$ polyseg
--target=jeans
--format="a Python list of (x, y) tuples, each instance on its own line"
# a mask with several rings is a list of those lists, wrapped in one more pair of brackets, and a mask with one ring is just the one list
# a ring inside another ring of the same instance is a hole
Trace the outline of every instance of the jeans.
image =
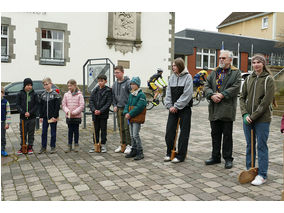
[(78, 145), (79, 137), (79, 124), (68, 124), (68, 145), (72, 145), (73, 136), (74, 134), (74, 139), (75, 145)]
[(48, 120), (45, 118), (43, 118), (42, 129), (42, 138), (41, 136), (42, 142), (42, 147), (45, 148), (47, 147), (47, 138), (48, 128), (49, 124), (51, 128), (51, 134), (50, 147), (55, 148), (56, 146), (56, 134), (57, 126), (57, 122), (52, 123), (48, 123)]
[[(95, 116), (95, 120), (92, 122), (94, 122), (96, 138), (97, 143), (99, 143), (100, 140), (99, 139), (100, 137), (99, 136), (101, 132), (101, 144), (106, 144), (107, 138), (107, 118), (100, 118), (97, 116)], [(95, 141), (94, 142), (95, 144)]]
[(257, 141), (258, 166), (259, 167), (258, 174), (264, 178), (265, 179), (267, 178), (268, 162), (268, 152), (267, 139), (268, 141), (270, 123), (268, 122), (263, 122), (261, 123), (256, 123), (252, 125), (247, 125), (243, 123), (243, 127), (246, 140), (247, 144), (246, 149), (246, 165), (247, 169), (250, 169), (251, 167), (251, 129), (253, 129), (253, 134), (254, 134), (253, 138), (253, 142), (254, 146), (253, 149), (254, 157), (253, 162), (254, 160), (254, 165), (252, 166), (255, 166), (256, 153), (256, 148), (255, 146)]
[(1, 121), (1, 151), (5, 151), (6, 143), (6, 131), (5, 127), (6, 123), (5, 121)]
[(211, 121), (210, 124), (211, 128), (212, 146), (212, 159), (217, 160), (221, 159), (221, 152), (220, 154), (221, 148), (222, 136), (223, 134), (223, 138), (222, 155), (224, 160), (227, 161), (233, 161), (232, 153), (233, 145), (232, 133), (233, 129), (233, 122), (231, 121), (225, 121), (218, 120), (214, 121)]
[(139, 123), (130, 123), (129, 126), (130, 126), (130, 130), (131, 144), (133, 150), (137, 150), (137, 153), (143, 153), (143, 150), (141, 140), (139, 134), (141, 126), (141, 124)]
[[(31, 146), (33, 146), (34, 140), (34, 136), (36, 120), (35, 118), (26, 120), (24, 120), (24, 133), (25, 143)], [(23, 136), (22, 123), (22, 119), (20, 119), (20, 130), (21, 144), (20, 143), (21, 147), (23, 143)]]
[(177, 149), (178, 151), (176, 158), (180, 160), (180, 161), (184, 161), (186, 157), (190, 132), (191, 124), (191, 108), (189, 107), (185, 107), (184, 109), (180, 110), (179, 109), (177, 113), (169, 113), (168, 118), (166, 129), (166, 134), (165, 138), (167, 146), (167, 156), (171, 156), (171, 152), (173, 148), (175, 139), (178, 120), (179, 117), (180, 119), (180, 134), (179, 136)]

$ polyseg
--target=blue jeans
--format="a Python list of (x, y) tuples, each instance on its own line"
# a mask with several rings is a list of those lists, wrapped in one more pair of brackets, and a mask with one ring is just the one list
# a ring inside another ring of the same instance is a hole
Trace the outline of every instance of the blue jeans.
[(57, 122), (53, 123), (48, 123), (48, 120), (45, 118), (43, 118), (42, 129), (42, 147), (45, 148), (47, 147), (47, 139), (48, 127), (50, 124), (51, 130), (51, 136), (50, 147), (55, 148), (56, 146), (56, 136)]
[(251, 168), (251, 130), (252, 128), (254, 132), (253, 143), (254, 147), (253, 148), (254, 157), (253, 162), (254, 160), (254, 165), (252, 166), (255, 166), (256, 151), (256, 139), (257, 141), (258, 165), (259, 168), (258, 175), (262, 176), (265, 180), (267, 178), (268, 162), (268, 152), (267, 139), (268, 141), (270, 123), (268, 122), (264, 122), (260, 123), (256, 123), (251, 125), (247, 125), (243, 123), (244, 134), (245, 134), (247, 144), (246, 151), (246, 165), (247, 169)]
[(139, 134), (141, 126), (141, 124), (139, 123), (131, 123), (129, 124), (130, 130), (130, 134), (132, 149), (137, 150), (137, 153), (143, 152), (143, 150), (141, 140)]

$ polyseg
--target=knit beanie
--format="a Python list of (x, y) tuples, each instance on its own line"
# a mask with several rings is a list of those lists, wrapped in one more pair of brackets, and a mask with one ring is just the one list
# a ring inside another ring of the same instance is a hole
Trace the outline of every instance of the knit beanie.
[(23, 84), (25, 89), (26, 85), (30, 84), (33, 85), (33, 81), (29, 78), (25, 78), (27, 79), (24, 79), (24, 80)]
[(252, 61), (257, 60), (261, 62), (264, 66), (266, 65), (266, 61), (264, 56), (259, 54), (256, 54), (258, 55), (254, 55), (252, 58)]
[(139, 87), (140, 87), (141, 81), (139, 77), (133, 77), (130, 83), (134, 83), (135, 84)]

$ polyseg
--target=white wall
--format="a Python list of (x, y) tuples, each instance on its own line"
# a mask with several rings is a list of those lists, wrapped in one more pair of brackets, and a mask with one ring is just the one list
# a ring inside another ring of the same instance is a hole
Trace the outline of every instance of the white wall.
[[(14, 37), (17, 41), (14, 45), (14, 51), (16, 58), (10, 63), (1, 63), (1, 81), (5, 82), (22, 81), (25, 77), (30, 77), (34, 80), (40, 80), (48, 76), (52, 79), (54, 83), (65, 83), (71, 78), (76, 79), (79, 84), (83, 83), (82, 65), (90, 58), (109, 58), (115, 65), (120, 60), (130, 60), (130, 69), (125, 69), (125, 74), (130, 77), (137, 76), (141, 77), (142, 86), (146, 86), (147, 79), (156, 72), (157, 67), (164, 69), (164, 78), (170, 75), (168, 58), (170, 57), (169, 50), (170, 46), (169, 37), (170, 39), (169, 28), (170, 30), (169, 20), (171, 17), (169, 13), (141, 13), (141, 33), (142, 47), (137, 51), (135, 47), (132, 53), (128, 52), (124, 56), (121, 52), (115, 51), (114, 46), (110, 49), (106, 42), (108, 30), (108, 12), (84, 13), (48, 13), (44, 14), (24, 13), (14, 13), (2, 12), (1, 16), (7, 17), (11, 18), (11, 25), (15, 25)], [(38, 21), (45, 21), (62, 23), (66, 23), (70, 32), (69, 41), (70, 45), (69, 52), (70, 62), (67, 62), (65, 66), (40, 65), (35, 59), (37, 49), (35, 42), (37, 38), (37, 34), (35, 30), (38, 26)]]

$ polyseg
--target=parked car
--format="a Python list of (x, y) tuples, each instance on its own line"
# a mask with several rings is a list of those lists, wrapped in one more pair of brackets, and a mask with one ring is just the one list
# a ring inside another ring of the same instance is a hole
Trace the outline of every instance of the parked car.
[(240, 91), (241, 93), (242, 89), (245, 79), (253, 72), (251, 71), (247, 71), (249, 72), (245, 72), (241, 73), (241, 86)]
[[(23, 83), (22, 81), (20, 82), (13, 82), (9, 84), (4, 87), (5, 91), (5, 97), (8, 101), (10, 105), (11, 112), (17, 112), (16, 103), (16, 98), (19, 91), (23, 89)], [(34, 80), (33, 83), (33, 88), (35, 92), (39, 95), (41, 95), (45, 90), (43, 86), (43, 84), (41, 80)], [(59, 88), (55, 85), (53, 84), (51, 88), (60, 94), (60, 92)]]

